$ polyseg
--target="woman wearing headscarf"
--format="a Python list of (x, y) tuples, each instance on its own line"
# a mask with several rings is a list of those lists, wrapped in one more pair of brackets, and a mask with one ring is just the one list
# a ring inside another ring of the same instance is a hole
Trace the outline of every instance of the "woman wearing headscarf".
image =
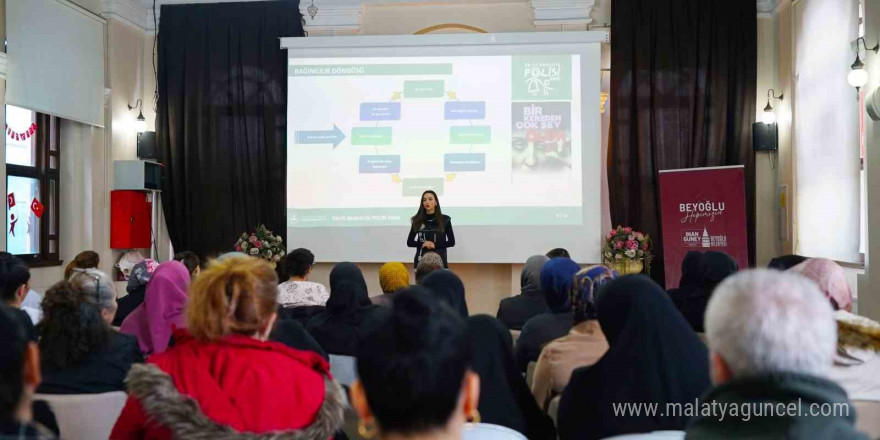
[(830, 259), (807, 259), (788, 270), (799, 274), (815, 282), (828, 299), (835, 310), (835, 317), (838, 327), (838, 343), (833, 366), (828, 376), (845, 389), (852, 400), (880, 401), (880, 377), (877, 373), (880, 369), (880, 323), (850, 312), (852, 303), (852, 292), (847, 282), (843, 268)]
[(147, 287), (143, 304), (139, 306), (123, 321), (120, 332), (136, 336), (141, 350), (145, 356), (161, 353), (167, 349), (174, 329), (184, 329), (186, 324), (185, 310), (187, 302), (190, 275), (185, 265), (177, 261), (169, 261), (159, 265), (153, 274)]
[(687, 297), (692, 293), (699, 288), (700, 281), (699, 276), (699, 267), (701, 258), (704, 253), (696, 251), (689, 251), (682, 260), (681, 267), (681, 275), (678, 287), (669, 290), (668, 293), (674, 304), (678, 308), (683, 298)]
[(690, 290), (685, 294), (676, 295), (679, 300), (676, 304), (680, 311), (695, 332), (704, 333), (704, 316), (706, 307), (711, 296), (717, 286), (725, 279), (738, 271), (738, 266), (735, 260), (727, 254), (720, 252), (708, 251), (700, 257), (697, 277), (699, 281), (699, 287)]
[(444, 302), (454, 310), (458, 312), (462, 318), (467, 319), (469, 314), (466, 302), (465, 291), (464, 285), (459, 277), (449, 270), (438, 270), (427, 275), (422, 282), (423, 287), (432, 292), (433, 296)]
[(527, 260), (521, 271), (521, 290), (519, 295), (501, 300), (496, 317), (511, 330), (520, 330), (530, 318), (548, 311), (547, 304), (541, 289), (540, 280), (541, 270), (549, 258), (543, 255), (534, 255)]
[(707, 350), (677, 311), (665, 292), (655, 283), (646, 277), (638, 275), (625, 277), (612, 281), (600, 289), (596, 302), (599, 323), (609, 343), (609, 350), (595, 365), (575, 370), (562, 396), (559, 409), (558, 428), (561, 440), (589, 440), (630, 433), (640, 433), (661, 430), (683, 430), (688, 419), (682, 415), (662, 417), (630, 414), (623, 416), (614, 412), (614, 404), (657, 404), (661, 411), (668, 404), (692, 403), (710, 387), (708, 356)]
[(383, 292), (382, 295), (371, 297), (371, 302), (377, 305), (390, 306), (392, 298), (398, 290), (408, 287), (410, 284), (410, 279), (409, 272), (405, 266), (399, 262), (388, 262), (381, 266), (378, 273), (379, 277), (380, 286)]
[(149, 259), (145, 259), (134, 266), (131, 271), (126, 289), (127, 295), (119, 299), (118, 304), (118, 309), (114, 319), (112, 325), (117, 327), (121, 326), (126, 317), (138, 306), (143, 303), (145, 296), (147, 285), (153, 273), (159, 264), (155, 260)]
[(572, 260), (563, 256), (549, 260), (541, 269), (540, 283), (549, 311), (531, 318), (523, 327), (515, 348), (515, 357), (517, 365), (521, 372), (525, 372), (530, 362), (537, 361), (544, 345), (551, 341), (566, 335), (573, 325), (569, 292), (573, 282), (573, 277), (581, 268)]
[(482, 422), (508, 427), (521, 433), (531, 439), (552, 439), (556, 437), (555, 427), (550, 417), (540, 410), (531, 395), (524, 379), (516, 367), (513, 357), (512, 338), (509, 331), (499, 320), (487, 315), (478, 315), (467, 319), (467, 335), (473, 342), (473, 354), (471, 367), (480, 377), (481, 398), (478, 407)]
[(577, 368), (595, 364), (608, 350), (608, 342), (598, 322), (595, 301), (596, 292), (604, 284), (619, 277), (616, 272), (604, 266), (599, 265), (587, 267), (574, 275), (574, 284), (571, 290), (571, 300), (574, 325), (568, 334), (550, 343), (542, 350), (535, 369), (531, 391), (540, 407), (546, 410), (550, 401), (555, 395), (560, 394), (569, 382), (572, 372)]
[(787, 270), (802, 263), (809, 258), (804, 256), (793, 254), (773, 258), (768, 264), (768, 268), (783, 271)]
[(329, 354), (354, 356), (360, 337), (368, 332), (375, 324), (378, 318), (377, 314), (381, 311), (378, 307), (371, 304), (368, 293), (367, 286), (361, 271), (354, 263), (345, 262), (335, 265), (330, 274), (330, 295), (325, 310), (311, 317), (307, 322), (306, 329), (324, 349)]

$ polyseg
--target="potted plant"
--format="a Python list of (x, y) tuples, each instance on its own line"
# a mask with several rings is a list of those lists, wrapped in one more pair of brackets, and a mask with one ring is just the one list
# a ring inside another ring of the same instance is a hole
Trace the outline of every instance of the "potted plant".
[(645, 271), (649, 272), (652, 253), (653, 243), (649, 235), (634, 230), (630, 227), (617, 226), (617, 228), (611, 230), (606, 236), (602, 247), (603, 259), (604, 264), (622, 274), (636, 274)]

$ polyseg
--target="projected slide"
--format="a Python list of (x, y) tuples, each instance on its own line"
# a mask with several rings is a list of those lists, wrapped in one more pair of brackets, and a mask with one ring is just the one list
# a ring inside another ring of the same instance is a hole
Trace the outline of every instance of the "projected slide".
[(453, 216), (454, 225), (582, 225), (583, 186), (580, 54), (423, 57), (309, 58), (289, 60), (289, 82), (287, 192), (288, 226), (294, 228), (382, 226), (408, 226), (424, 190), (436, 190), (444, 213)]

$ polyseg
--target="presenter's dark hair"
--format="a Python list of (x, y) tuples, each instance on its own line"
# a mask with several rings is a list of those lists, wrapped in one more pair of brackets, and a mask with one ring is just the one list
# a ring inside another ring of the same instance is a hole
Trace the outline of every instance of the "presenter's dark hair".
[(289, 277), (293, 276), (304, 277), (308, 272), (314, 263), (315, 257), (313, 253), (309, 250), (304, 248), (298, 248), (288, 254), (284, 261), (286, 275)]
[(457, 406), (465, 374), (470, 365), (472, 348), (466, 335), (465, 322), (447, 306), (432, 298), (423, 288), (411, 287), (400, 291), (394, 298), (391, 311), (369, 335), (361, 340), (357, 352), (357, 369), (370, 407), (381, 430), (386, 433), (412, 434), (433, 430), (446, 425)]
[(569, 253), (566, 249), (562, 248), (554, 248), (547, 253), (546, 256), (547, 257), (551, 259), (560, 257), (569, 258), (570, 258), (570, 254)]
[(445, 219), (443, 216), (440, 205), (439, 198), (433, 190), (425, 190), (422, 194), (419, 200), (419, 208), (416, 214), (411, 218), (413, 231), (418, 231), (425, 222), (428, 215), (425, 210), (423, 200), (426, 194), (430, 194), (434, 196), (436, 202), (435, 215), (439, 232), (445, 232)]

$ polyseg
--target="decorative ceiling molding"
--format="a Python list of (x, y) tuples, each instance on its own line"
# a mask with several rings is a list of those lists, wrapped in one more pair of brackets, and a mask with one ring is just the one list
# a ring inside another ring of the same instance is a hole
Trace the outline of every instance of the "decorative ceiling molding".
[(758, 13), (771, 13), (775, 10), (778, 5), (779, 1), (777, 0), (757, 0), (757, 9)]
[(103, 0), (102, 5), (102, 15), (108, 19), (116, 19), (127, 23), (133, 26), (147, 30), (147, 9), (140, 0)]
[(534, 12), (534, 22), (535, 26), (586, 25), (593, 21), (590, 14), (593, 8), (596, 4), (596, 0), (531, 0), (532, 7)]

